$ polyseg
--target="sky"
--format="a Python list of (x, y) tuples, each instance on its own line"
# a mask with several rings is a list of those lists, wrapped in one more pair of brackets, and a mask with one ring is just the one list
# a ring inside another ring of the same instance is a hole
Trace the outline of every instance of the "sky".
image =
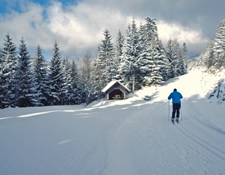
[(31, 54), (34, 58), (37, 45), (40, 45), (46, 57), (50, 57), (55, 41), (58, 43), (62, 56), (68, 58), (74, 59), (81, 58), (88, 56), (95, 57), (98, 46), (103, 38), (103, 33), (105, 29), (109, 30), (114, 40), (116, 39), (119, 29), (126, 37), (126, 29), (129, 24), (134, 18), (137, 24), (144, 23), (144, 19), (148, 17), (156, 19), (159, 36), (165, 46), (169, 39), (177, 39), (181, 45), (186, 42), (189, 56), (194, 56), (200, 54), (204, 49), (209, 41), (215, 37), (217, 25), (225, 18), (225, 0), (217, 0), (215, 1), (209, 0), (136, 0), (63, 0), (1, 0), (0, 5), (0, 48), (2, 48), (6, 35), (10, 34), (14, 42), (18, 47), (23, 37)]

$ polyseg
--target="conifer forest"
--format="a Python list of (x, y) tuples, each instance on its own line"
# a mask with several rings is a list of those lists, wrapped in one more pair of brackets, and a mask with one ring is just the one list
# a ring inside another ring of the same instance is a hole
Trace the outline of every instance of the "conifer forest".
[[(119, 30), (117, 36), (113, 39), (109, 30), (105, 29), (103, 32), (103, 39), (96, 48), (98, 54), (93, 58), (84, 58), (80, 60), (79, 64), (74, 60), (65, 59), (60, 52), (60, 47), (57, 42), (53, 43), (52, 58), (44, 58), (41, 46), (37, 46), (36, 51), (36, 56), (32, 59), (27, 48), (26, 41), (22, 38), (18, 46), (14, 45), (13, 38), (7, 33), (3, 41), (3, 46), (0, 50), (0, 108), (15, 107), (40, 106), (57, 105), (71, 105), (84, 103), (88, 104), (97, 99), (103, 98), (102, 90), (107, 84), (113, 80), (118, 80), (128, 87), (133, 92), (147, 86), (157, 86), (167, 80), (187, 73), (187, 63), (189, 59), (187, 53), (187, 47), (185, 43), (179, 43), (176, 39), (170, 38), (165, 46), (163, 45), (158, 35), (156, 20), (147, 17), (144, 24), (137, 24), (134, 18), (127, 27), (125, 35)], [(216, 38), (209, 43), (205, 51), (201, 54), (199, 64), (204, 65), (211, 69), (217, 69), (225, 66), (225, 19), (218, 26)]]

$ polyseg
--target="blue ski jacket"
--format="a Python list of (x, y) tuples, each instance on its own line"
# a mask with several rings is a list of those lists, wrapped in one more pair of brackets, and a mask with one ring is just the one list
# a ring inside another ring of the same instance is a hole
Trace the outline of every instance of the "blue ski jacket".
[(168, 100), (172, 99), (172, 103), (175, 104), (180, 104), (181, 103), (181, 99), (183, 98), (182, 94), (176, 91), (174, 91), (168, 96)]

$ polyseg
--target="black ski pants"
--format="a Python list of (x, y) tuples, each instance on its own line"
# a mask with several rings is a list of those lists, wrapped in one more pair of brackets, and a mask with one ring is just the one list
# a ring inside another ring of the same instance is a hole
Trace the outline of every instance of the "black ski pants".
[(176, 114), (176, 118), (179, 118), (181, 105), (180, 103), (177, 103), (173, 104), (172, 118), (175, 118), (175, 114)]

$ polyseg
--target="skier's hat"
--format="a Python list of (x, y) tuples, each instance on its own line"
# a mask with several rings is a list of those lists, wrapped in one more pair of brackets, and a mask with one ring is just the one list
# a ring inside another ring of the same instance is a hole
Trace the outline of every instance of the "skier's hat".
[(177, 91), (176, 87), (175, 89), (174, 87), (174, 91)]

